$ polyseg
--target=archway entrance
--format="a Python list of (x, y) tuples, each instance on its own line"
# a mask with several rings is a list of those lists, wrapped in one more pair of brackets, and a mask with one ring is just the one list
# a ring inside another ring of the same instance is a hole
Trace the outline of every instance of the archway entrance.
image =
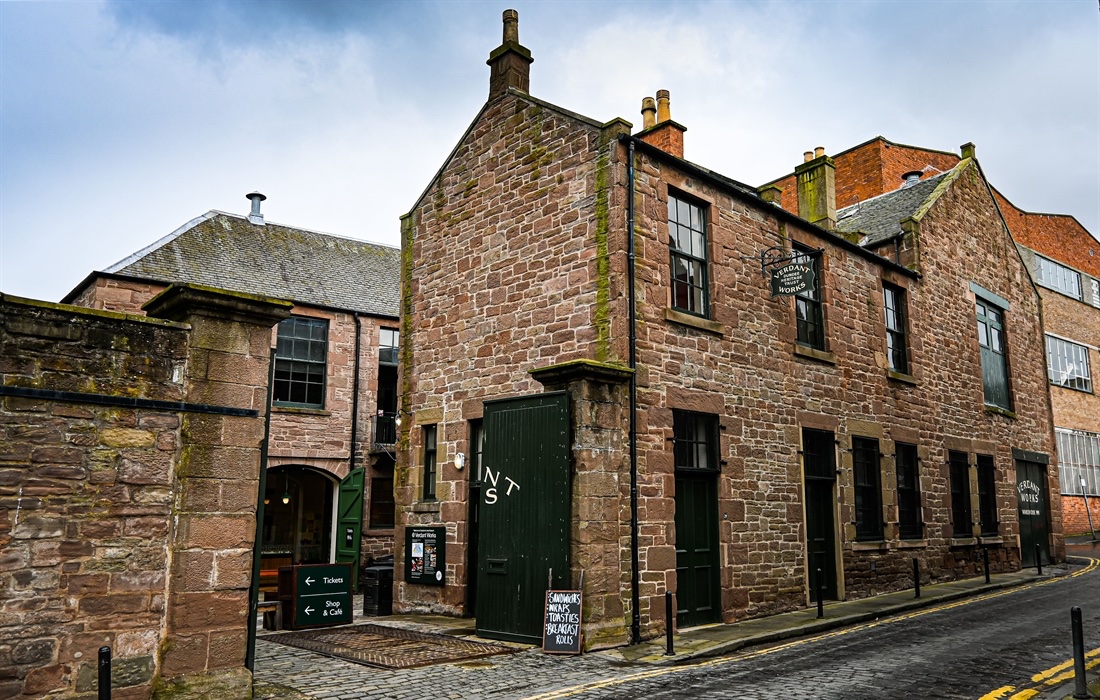
[(277, 571), (278, 567), (296, 564), (328, 563), (335, 560), (335, 499), (339, 481), (325, 472), (307, 467), (289, 465), (274, 467), (268, 470), (264, 506), (264, 517), (261, 548), (261, 569), (265, 571)]

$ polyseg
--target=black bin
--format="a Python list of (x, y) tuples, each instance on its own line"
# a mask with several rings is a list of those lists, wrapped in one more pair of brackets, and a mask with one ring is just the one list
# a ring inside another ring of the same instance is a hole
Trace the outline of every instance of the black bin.
[(361, 569), (360, 587), (363, 591), (363, 614), (371, 616), (392, 615), (393, 587), (393, 566), (371, 566)]

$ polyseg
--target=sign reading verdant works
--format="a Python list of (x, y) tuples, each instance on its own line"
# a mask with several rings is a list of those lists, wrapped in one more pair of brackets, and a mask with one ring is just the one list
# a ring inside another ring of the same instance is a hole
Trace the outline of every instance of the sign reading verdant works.
[(294, 567), (294, 615), (292, 629), (352, 623), (351, 563), (338, 564), (300, 565)]
[(787, 252), (784, 248), (773, 247), (763, 251), (757, 256), (749, 256), (742, 259), (749, 260), (760, 259), (762, 275), (770, 278), (771, 296), (791, 296), (803, 293), (814, 288), (816, 271), (813, 256), (819, 254), (822, 250), (796, 251)]

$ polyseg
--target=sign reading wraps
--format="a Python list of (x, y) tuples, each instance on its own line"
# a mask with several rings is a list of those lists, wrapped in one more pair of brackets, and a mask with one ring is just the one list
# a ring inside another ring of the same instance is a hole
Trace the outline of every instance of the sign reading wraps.
[(543, 649), (545, 653), (566, 654), (580, 654), (582, 649), (581, 616), (583, 595), (580, 590), (548, 590), (546, 596), (543, 636)]
[(431, 527), (410, 527), (406, 528), (405, 575), (405, 582), (430, 585), (445, 585), (445, 552), (446, 528), (441, 525)]
[(352, 568), (350, 563), (334, 564), (300, 565), (294, 566), (294, 615), (291, 628), (317, 627), (351, 623), (353, 618), (351, 582), (352, 578)]
[(772, 296), (791, 295), (797, 295), (813, 288), (815, 280), (814, 267), (812, 263), (802, 262), (791, 262), (771, 270), (771, 288)]

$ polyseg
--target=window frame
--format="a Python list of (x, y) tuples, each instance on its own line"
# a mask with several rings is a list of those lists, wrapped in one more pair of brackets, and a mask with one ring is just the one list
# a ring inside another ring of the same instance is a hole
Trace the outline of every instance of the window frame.
[(952, 534), (953, 538), (973, 538), (973, 518), (971, 498), (970, 469), (968, 453), (952, 450), (948, 452), (949, 482)]
[[(697, 199), (669, 190), (667, 197), (668, 217), (666, 221), (668, 228), (670, 306), (674, 310), (704, 318), (710, 318), (711, 310), (709, 290), (710, 242), (708, 233), (709, 205)], [(677, 261), (683, 262), (688, 272), (687, 279), (679, 279), (677, 275)], [(683, 233), (681, 229), (685, 230), (692, 247), (689, 251), (681, 247)], [(698, 266), (701, 279), (693, 281), (691, 273), (694, 265)], [(687, 223), (681, 223), (681, 207), (686, 208)], [(699, 236), (700, 250), (695, 250), (695, 235)], [(698, 225), (693, 216), (693, 210), (698, 211)], [(684, 303), (680, 303), (679, 296), (685, 296)]]
[[(1084, 300), (1082, 278), (1081, 273), (1053, 259), (1037, 254), (1036, 281), (1044, 287), (1078, 300)], [(1068, 280), (1075, 280), (1075, 284), (1070, 284)]]
[(917, 446), (909, 443), (895, 442), (895, 463), (898, 517), (898, 528), (899, 538), (905, 540), (924, 538), (924, 527), (920, 483), (920, 461)]
[[(982, 373), (983, 401), (987, 405), (1011, 411), (1012, 403), (1007, 347), (1007, 335), (1005, 329), (1005, 309), (995, 303), (980, 296), (976, 296), (975, 300), (977, 329)], [(1001, 386), (992, 383), (994, 372), (999, 375)]]
[(993, 537), (999, 535), (999, 520), (996, 499), (996, 476), (995, 461), (993, 456), (984, 454), (976, 454), (976, 462), (979, 502), (979, 532), (982, 537)]
[(880, 541), (884, 539), (884, 527), (882, 510), (881, 475), (881, 453), (878, 439), (859, 436), (852, 436), (852, 459), (854, 500), (853, 504), (856, 533), (856, 541)]
[(902, 287), (884, 281), (883, 286), (883, 303), (886, 332), (886, 355), (889, 368), (893, 371), (904, 374), (909, 374), (908, 318), (906, 290)]
[[(381, 461), (374, 466), (370, 479), (370, 499), (367, 516), (367, 529), (374, 530), (389, 530), (394, 528), (396, 523), (396, 500), (394, 494), (394, 465), (392, 459)], [(379, 494), (385, 494), (386, 498), (379, 498)]]
[[(1093, 388), (1088, 347), (1048, 333), (1045, 334), (1047, 359), (1048, 379), (1050, 384), (1059, 387), (1087, 393), (1093, 393)], [(1055, 362), (1055, 352), (1053, 352), (1052, 344), (1068, 351), (1079, 351), (1080, 359), (1083, 366), (1083, 373), (1079, 372), (1070, 377), (1068, 368), (1063, 372), (1061, 380), (1056, 379), (1056, 372), (1060, 372), (1062, 367), (1075, 367), (1075, 358), (1069, 358), (1067, 353), (1058, 353), (1058, 363)]]
[(673, 448), (674, 470), (693, 473), (717, 473), (721, 471), (719, 452), (719, 417), (713, 414), (677, 409), (673, 409)]
[(796, 331), (796, 343), (820, 351), (826, 351), (826, 335), (823, 303), (822, 266), (823, 253), (795, 243), (792, 247), (791, 261), (811, 266), (814, 273), (814, 282), (812, 287), (794, 295)]
[(436, 500), (436, 485), (438, 465), (437, 460), (437, 450), (438, 424), (422, 425), (423, 470), (422, 501)]
[[(327, 390), (329, 319), (301, 316), (291, 316), (278, 323), (276, 334), (276, 346), (272, 393), (272, 402), (274, 406), (320, 409), (325, 407)], [(319, 394), (319, 401), (295, 401), (290, 398), (294, 396), (296, 385), (305, 385), (305, 400), (310, 398), (311, 388)], [(304, 344), (307, 357), (299, 357), (295, 352), (300, 344)], [(319, 346), (321, 351), (321, 360), (311, 357), (311, 350)], [(311, 329), (306, 335), (292, 334), (291, 329), (297, 330), (303, 327)], [(295, 379), (295, 373), (304, 369), (306, 379)], [(314, 337), (313, 329), (320, 328), (320, 338)], [(320, 369), (320, 381), (315, 380), (316, 369)], [(288, 345), (291, 351), (290, 355), (284, 353)]]

